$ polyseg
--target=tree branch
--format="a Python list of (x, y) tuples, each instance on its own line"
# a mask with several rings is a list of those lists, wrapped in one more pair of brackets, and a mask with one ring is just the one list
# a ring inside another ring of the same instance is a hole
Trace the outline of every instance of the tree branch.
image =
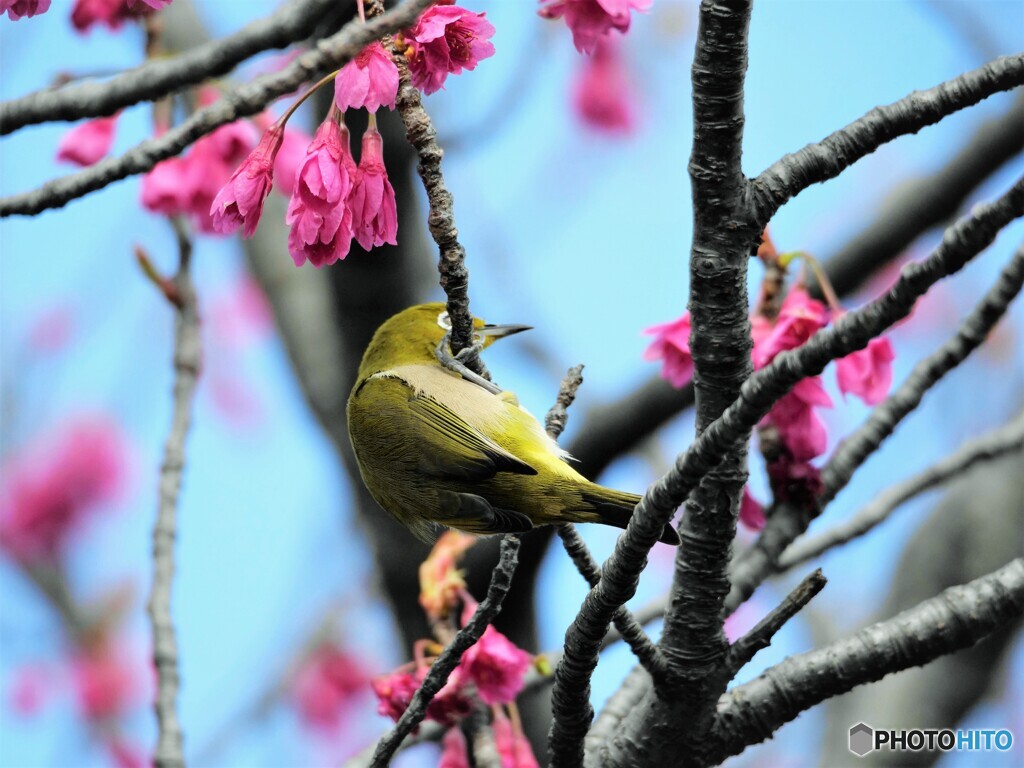
[(250, 23), (237, 32), (219, 40), (208, 42), (173, 58), (153, 60), (103, 82), (82, 82), (36, 92), (0, 104), (0, 135), (9, 134), (29, 125), (53, 121), (71, 121), (89, 117), (109, 116), (121, 109), (145, 101), (155, 100), (181, 89), (228, 73), (240, 63), (270, 48), (283, 48), (310, 35), (324, 14), (336, 4), (335, 0), (293, 0), (265, 18)]
[(425, 718), (427, 708), (434, 696), (443, 688), (451, 674), (459, 663), (464, 652), (479, 640), (488, 625), (500, 611), (502, 603), (510, 587), (517, 561), (520, 539), (513, 535), (507, 535), (502, 538), (500, 560), (493, 572), (486, 597), (479, 605), (471, 618), (444, 650), (434, 663), (410, 704), (393, 729), (378, 742), (371, 763), (374, 768), (382, 768), (388, 764), (404, 738)]
[(874, 409), (864, 424), (850, 436), (841, 442), (821, 473), (825, 489), (822, 495), (822, 502), (827, 504), (848, 484), (853, 474), (871, 454), (875, 452), (905, 417), (919, 405), (924, 395), (950, 371), (961, 363), (984, 342), (988, 334), (1006, 312), (1010, 303), (1020, 292), (1024, 283), (1024, 245), (1013, 256), (996, 283), (962, 323), (956, 334), (937, 351), (917, 364), (905, 382), (879, 406)]
[(319, 42), (315, 50), (304, 53), (278, 72), (261, 76), (232, 90), (216, 103), (195, 111), (191, 116), (159, 137), (147, 139), (119, 157), (106, 159), (84, 170), (48, 182), (38, 189), (0, 199), (0, 218), (12, 215), (33, 215), (45, 210), (58, 207), (123, 178), (148, 171), (159, 162), (179, 153), (193, 142), (224, 124), (256, 114), (273, 100), (292, 92), (300, 85), (320, 73), (341, 66), (355, 56), (370, 42), (384, 35), (410, 25), (433, 0), (408, 0), (379, 18), (363, 23), (357, 20), (349, 23), (336, 34)]
[[(806, 531), (810, 523), (846, 484), (854, 472), (894, 429), (901, 419), (918, 405), (925, 392), (980, 344), (1005, 312), (1010, 301), (1019, 293), (1024, 282), (1024, 246), (1016, 253), (995, 284), (965, 320), (955, 336), (929, 357), (919, 363), (905, 382), (872, 412), (865, 424), (839, 446), (822, 475), (825, 488), (812, 509), (785, 503), (768, 514), (765, 528), (753, 546), (740, 557), (733, 570), (732, 589), (726, 602), (726, 610), (730, 612), (743, 603), (764, 580), (776, 570), (778, 560), (784, 550)], [(943, 249), (947, 239), (929, 261)], [(883, 298), (865, 308), (878, 304)]]
[(817, 536), (796, 541), (784, 551), (778, 561), (777, 570), (781, 572), (817, 557), (836, 546), (840, 546), (871, 531), (901, 505), (920, 494), (962, 476), (977, 464), (988, 462), (1024, 448), (1024, 413), (1006, 425), (967, 442), (956, 451), (919, 474), (892, 487), (876, 498), (848, 520)]
[(735, 641), (730, 647), (725, 661), (724, 668), (730, 680), (752, 659), (757, 652), (769, 646), (773, 637), (786, 623), (809, 603), (828, 582), (820, 568), (809, 575), (775, 608), (759, 622), (746, 634)]
[(1024, 612), (1024, 559), (1017, 558), (995, 572), (964, 585), (954, 587), (886, 621), (869, 626), (850, 637), (814, 651), (786, 659), (751, 682), (733, 689), (720, 700), (710, 747), (703, 756), (707, 765), (716, 763), (770, 737), (780, 727), (817, 703), (900, 670), (923, 665), (939, 657), (970, 646)]
[(917, 91), (890, 105), (876, 107), (857, 120), (832, 134), (819, 143), (809, 145), (778, 160), (751, 182), (751, 204), (758, 222), (765, 225), (781, 206), (811, 185), (834, 178), (857, 161), (899, 136), (915, 133), (953, 113), (971, 106), (994, 94), (1024, 84), (1024, 53), (998, 58), (982, 66), (925, 91)]
[(157, 677), (157, 688), (154, 705), (159, 734), (153, 762), (160, 768), (184, 768), (183, 735), (176, 709), (179, 684), (178, 650), (171, 610), (171, 596), (174, 571), (174, 547), (177, 507), (185, 461), (185, 443), (190, 425), (192, 404), (201, 364), (201, 345), (197, 302), (190, 274), (191, 243), (183, 221), (172, 219), (178, 237), (179, 251), (179, 268), (173, 284), (177, 316), (173, 358), (174, 372), (172, 424), (166, 441), (159, 483), (159, 507), (153, 531), (153, 554), (154, 574), (147, 608), (153, 633), (153, 661)]

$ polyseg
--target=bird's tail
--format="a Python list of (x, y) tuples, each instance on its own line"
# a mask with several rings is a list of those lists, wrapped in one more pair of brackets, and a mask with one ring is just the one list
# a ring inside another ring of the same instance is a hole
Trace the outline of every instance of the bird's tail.
[[(599, 517), (601, 523), (613, 526), (621, 529), (625, 529), (632, 515), (634, 509), (641, 499), (638, 495), (619, 491), (595, 484), (591, 484), (588, 488), (583, 491), (583, 499)], [(681, 542), (678, 535), (671, 525), (666, 525), (660, 538), (661, 542), (676, 546)]]

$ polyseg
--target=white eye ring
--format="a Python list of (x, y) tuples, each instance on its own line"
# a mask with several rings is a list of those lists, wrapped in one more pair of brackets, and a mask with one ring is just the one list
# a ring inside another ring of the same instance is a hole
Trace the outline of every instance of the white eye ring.
[(437, 323), (443, 330), (450, 331), (452, 327), (450, 319), (447, 311), (442, 311), (438, 316)]

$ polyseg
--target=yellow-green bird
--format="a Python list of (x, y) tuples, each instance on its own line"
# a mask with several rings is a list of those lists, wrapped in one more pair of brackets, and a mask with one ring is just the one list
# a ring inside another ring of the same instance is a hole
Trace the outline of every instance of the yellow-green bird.
[[(591, 483), (566, 463), (567, 456), (510, 392), (492, 391), (443, 366), (436, 353), (450, 326), (444, 303), (432, 303), (411, 307), (390, 318), (376, 332), (364, 354), (347, 407), (349, 433), (364, 482), (379, 505), (423, 540), (430, 540), (439, 525), (478, 534), (519, 533), (539, 525), (569, 522), (602, 523), (624, 529), (640, 497)], [(485, 348), (498, 339), (528, 328), (515, 325), (489, 325), (474, 317), (474, 340)], [(679, 544), (676, 532), (666, 525), (661, 541)]]

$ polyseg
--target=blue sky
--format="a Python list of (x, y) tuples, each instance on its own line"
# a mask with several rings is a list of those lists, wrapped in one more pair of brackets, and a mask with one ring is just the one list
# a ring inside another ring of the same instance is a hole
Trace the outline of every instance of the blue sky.
[[(426, 100), (441, 134), (466, 137), (444, 160), (470, 268), (473, 308), (492, 322), (528, 322), (548, 361), (541, 365), (514, 338), (490, 350), (488, 364), (497, 379), (537, 415), (548, 409), (563, 369), (583, 361), (587, 379), (570, 419), (569, 441), (589, 407), (628, 392), (657, 369), (641, 359), (644, 327), (676, 318), (686, 306), (691, 203), (687, 167), (691, 136), (689, 70), (696, 20), (693, 4), (656, 0), (650, 14), (636, 17), (624, 48), (642, 111), (635, 136), (611, 139), (579, 126), (567, 98), (579, 58), (563, 25), (543, 21), (523, 2), (471, 2), (495, 23), (497, 54)], [(218, 407), (212, 372), (200, 385), (181, 507), (174, 603), (183, 663), (181, 710), (190, 753), (203, 746), (263, 691), (332, 601), (344, 601), (348, 641), (381, 670), (407, 659), (373, 594), (371, 567), (348, 511), (348, 487), (327, 441), (305, 409), (280, 341), (269, 331), (236, 343), (207, 335), (207, 370), (229, 369), (256, 404), (257, 417), (236, 423)], [(166, 270), (174, 264), (173, 238), (163, 221), (138, 206), (138, 179), (129, 179), (53, 212), (0, 222), (0, 359), (6, 396), (14, 405), (0, 429), (4, 455), (74, 412), (102, 410), (116, 415), (136, 448), (131, 493), (78, 540), (71, 561), (73, 583), (83, 599), (126, 580), (139, 586), (127, 631), (140, 650), (148, 643), (143, 608), (149, 575), (149, 533), (155, 508), (155, 472), (169, 417), (171, 317), (132, 261), (132, 244), (143, 243)], [(977, 66), (990, 55), (1021, 50), (1024, 6), (1012, 0), (954, 4), (975, 16), (990, 42), (969, 39), (933, 2), (782, 2), (757, 4), (752, 24), (744, 169), (753, 176), (783, 153), (815, 141), (868, 110)], [(1024, 315), (1016, 306), (1007, 321), (1002, 353), (982, 353), (938, 387), (826, 514), (833, 521), (1012, 413), (1024, 380), (1019, 351)], [(905, 181), (941, 166), (978, 124), (1008, 108), (1003, 95), (879, 150), (835, 181), (803, 193), (771, 225), (778, 247), (828, 256), (873, 218)], [(0, 19), (0, 97), (7, 99), (47, 85), (59, 70), (98, 74), (139, 63), (141, 40), (138, 30), (75, 35), (59, 0), (47, 15), (15, 23)], [(934, 495), (911, 504), (884, 530), (825, 558), (828, 603), (847, 607), (835, 622), (851, 631), (867, 620), (891, 577), (901, 545), (930, 508)], [(895, 334), (897, 383), (952, 331), (1024, 236), (1017, 223), (978, 261), (945, 286), (926, 324), (910, 322)], [(105, 764), (65, 701), (23, 721), (0, 700), (0, 765)], [(59, 656), (58, 621), (16, 571), (6, 561), (0, 564), (0, 687), (25, 663)], [(263, 722), (241, 728), (214, 764), (263, 766), (320, 764), (331, 750), (310, 741), (288, 708), (277, 708)], [(0, 142), (0, 193), (27, 190), (70, 170), (52, 160), (65, 123), (27, 128)], [(552, 552), (541, 579), (542, 649), (556, 646), (583, 596), (583, 585), (561, 552)], [(195, 257), (197, 287), (208, 311), (230, 301), (244, 267), (234, 239), (198, 238)], [(685, 416), (653, 439), (644, 454), (619, 460), (603, 477), (605, 484), (640, 491), (690, 439), (693, 423)], [(73, 342), (60, 356), (24, 361), (25, 339), (40, 315), (62, 307), (73, 317)], [(212, 33), (224, 34), (273, 9), (275, 2), (196, 2)], [(754, 663), (751, 673), (812, 642), (798, 620)], [(148, 135), (148, 111), (142, 105), (123, 113), (114, 150), (119, 153)], [(837, 407), (828, 417), (832, 444), (867, 414), (864, 406), (842, 400), (827, 376)], [(820, 712), (785, 727), (771, 749), (778, 758), (821, 729)], [(621, 648), (600, 666), (594, 688), (598, 705), (630, 667)], [(637, 601), (659, 594), (670, 579), (670, 561), (655, 557)], [(1024, 168), (1019, 159), (982, 188), (978, 200), (998, 195)], [(133, 739), (149, 744), (155, 729), (142, 706), (128, 724)], [(1019, 682), (1003, 693), (988, 722), (997, 722), (1022, 701)], [(587, 529), (586, 536), (601, 560), (613, 546), (614, 531)], [(756, 603), (762, 613), (785, 589), (772, 584)], [(763, 473), (755, 462), (752, 486), (765, 498)], [(922, 256), (939, 238), (933, 232), (913, 252)], [(1024, 680), (1024, 661), (1017, 647), (1014, 680)], [(385, 722), (368, 713), (364, 730), (382, 729)], [(942, 765), (968, 765), (967, 759), (948, 756)], [(964, 397), (984, 385), (985, 398)]]

